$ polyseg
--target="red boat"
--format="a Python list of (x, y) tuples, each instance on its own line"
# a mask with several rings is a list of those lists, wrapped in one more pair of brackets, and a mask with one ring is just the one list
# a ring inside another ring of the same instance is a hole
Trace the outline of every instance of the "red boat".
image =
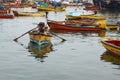
[(94, 6), (89, 6), (91, 7), (87, 7), (83, 10), (91, 10), (96, 11), (101, 10), (99, 8)]
[(106, 10), (106, 8), (103, 8), (99, 9), (98, 7), (94, 6), (89, 6), (87, 7), (83, 10), (88, 10), (97, 11), (102, 10)]
[(0, 14), (5, 14), (10, 13), (11, 9), (5, 9), (4, 7), (0, 6)]
[(4, 7), (2, 6), (0, 6), (0, 19), (13, 19), (15, 17), (11, 14), (10, 13), (11, 10), (9, 9), (4, 9)]
[(7, 10), (0, 10), (0, 13), (7, 13)]
[(4, 10), (0, 10), (0, 14), (10, 13), (12, 11), (9, 9), (5, 10), (4, 8)]
[(15, 17), (13, 15), (9, 14), (0, 14), (0, 19), (13, 19)]
[(66, 24), (65, 21), (56, 21), (48, 20), (47, 23), (51, 30), (52, 29), (64, 30), (77, 31), (98, 31), (102, 30), (102, 28), (94, 26), (86, 25), (72, 24)]

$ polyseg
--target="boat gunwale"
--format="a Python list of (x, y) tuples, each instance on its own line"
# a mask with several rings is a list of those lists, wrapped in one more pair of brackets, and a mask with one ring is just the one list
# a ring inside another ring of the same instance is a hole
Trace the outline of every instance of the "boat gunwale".
[[(106, 41), (101, 41), (102, 43), (108, 46), (113, 47), (119, 49), (120, 49), (120, 47), (115, 45), (116, 44), (111, 44)], [(111, 41), (115, 41), (117, 40), (113, 40)]]
[(48, 35), (42, 33), (38, 33), (30, 32), (29, 35), (33, 35), (40, 36), (52, 37), (50, 34), (46, 34)]

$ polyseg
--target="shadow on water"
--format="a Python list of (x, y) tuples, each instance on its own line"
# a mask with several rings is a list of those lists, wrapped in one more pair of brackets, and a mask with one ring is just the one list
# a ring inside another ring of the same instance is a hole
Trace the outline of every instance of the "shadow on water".
[(107, 51), (105, 52), (101, 55), (101, 60), (104, 60), (106, 62), (110, 62), (115, 65), (119, 65), (119, 68), (114, 68), (120, 70), (120, 56), (115, 55), (110, 53), (110, 52)]

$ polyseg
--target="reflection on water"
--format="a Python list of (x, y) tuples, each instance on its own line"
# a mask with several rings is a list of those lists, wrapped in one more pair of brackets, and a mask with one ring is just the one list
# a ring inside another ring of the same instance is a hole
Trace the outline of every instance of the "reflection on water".
[(49, 43), (44, 43), (46, 44), (39, 45), (33, 42), (29, 42), (28, 49), (30, 50), (28, 51), (32, 53), (30, 54), (36, 58), (37, 59), (41, 61), (39, 62), (44, 62), (44, 58), (49, 56), (46, 55), (48, 54), (46, 53), (50, 53), (52, 50), (52, 43), (51, 42)]
[(105, 37), (106, 35), (106, 30), (101, 30), (100, 32), (88, 31), (76, 31), (62, 30), (51, 30), (49, 31), (59, 34), (57, 33), (64, 34), (72, 34), (81, 35), (85, 37)]
[(118, 56), (114, 55), (109, 52), (105, 51), (107, 52), (104, 52), (101, 56), (101, 60), (105, 60), (107, 62), (111, 62), (111, 63), (116, 65), (120, 65), (120, 56)]
[(99, 37), (105, 37), (106, 35), (106, 30), (101, 30), (98, 34)]

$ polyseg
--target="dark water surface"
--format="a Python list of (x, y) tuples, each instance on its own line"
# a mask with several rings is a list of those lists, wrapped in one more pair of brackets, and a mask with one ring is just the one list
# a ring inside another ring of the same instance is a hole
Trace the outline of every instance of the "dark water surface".
[[(31, 29), (37, 26), (36, 24), (42, 21), (46, 22), (46, 18), (44, 17), (17, 17), (14, 19), (9, 20), (7, 19), (1, 19), (0, 22), (0, 80), (119, 80), (120, 78), (120, 65), (115, 63), (110, 60), (108, 62), (108, 58), (112, 59), (111, 58), (111, 57), (107, 55), (105, 55), (109, 57), (103, 57), (106, 51), (103, 47), (100, 42), (100, 40), (107, 37), (108, 38), (119, 38), (119, 36), (116, 31), (102, 31), (98, 33), (88, 32), (76, 32), (58, 31), (54, 31), (55, 33), (63, 38), (64, 38), (68, 41), (63, 42), (62, 43), (60, 38), (54, 36), (51, 41), (53, 46), (52, 47), (52, 51), (48, 51), (44, 58), (40, 58), (31, 53), (27, 47), (28, 47), (29, 43), (29, 39), (28, 34), (18, 39), (18, 42), (14, 42), (13, 39), (20, 36), (21, 35)], [(59, 20), (64, 20), (66, 12), (56, 13), (56, 15), (53, 11), (48, 14), (48, 19)], [(120, 59), (118, 57), (118, 63)], [(69, 7), (68, 11), (71, 9)]]

